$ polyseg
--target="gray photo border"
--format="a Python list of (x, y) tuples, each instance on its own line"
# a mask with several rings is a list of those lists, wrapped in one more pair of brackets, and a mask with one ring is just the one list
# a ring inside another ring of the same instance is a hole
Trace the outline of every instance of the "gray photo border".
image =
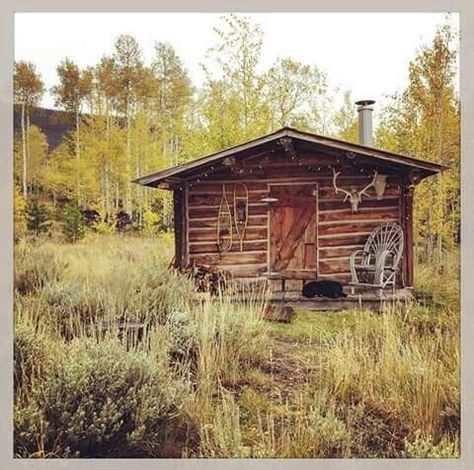
[[(1, 0), (0, 6), (0, 140), (2, 147), (0, 154), (0, 300), (2, 308), (0, 312), (0, 469), (33, 468), (68, 468), (79, 469), (106, 468), (115, 469), (150, 468), (201, 469), (226, 467), (230, 469), (251, 468), (271, 469), (275, 468), (324, 469), (379, 469), (383, 468), (432, 469), (474, 469), (474, 412), (473, 348), (474, 342), (473, 320), (471, 314), (474, 303), (474, 289), (468, 285), (473, 278), (474, 217), (474, 91), (474, 2), (467, 0), (362, 0), (294, 0), (290, 2), (279, 0), (262, 0), (258, 3), (250, 0), (202, 0), (197, 4), (195, 0), (69, 0)], [(13, 198), (12, 152), (13, 146), (12, 71), (14, 56), (14, 12), (47, 12), (237, 12), (403, 12), (459, 12), (461, 37), (460, 64), (460, 87), (462, 106), (461, 139), (461, 201), (462, 205), (461, 288), (462, 321), (461, 336), (461, 382), (462, 392), (461, 415), (461, 458), (448, 460), (384, 459), (273, 459), (251, 460), (224, 459), (219, 460), (177, 459), (121, 459), (29, 460), (13, 459), (12, 421), (13, 417), (13, 391), (12, 376), (13, 354), (12, 340), (13, 270), (12, 240), (13, 230), (12, 204)]]

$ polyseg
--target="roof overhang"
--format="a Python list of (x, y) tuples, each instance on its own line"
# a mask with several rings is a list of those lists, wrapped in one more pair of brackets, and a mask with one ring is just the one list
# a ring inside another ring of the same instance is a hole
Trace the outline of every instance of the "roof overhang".
[(436, 174), (449, 168), (444, 165), (415, 158), (405, 155), (323, 136), (286, 127), (275, 132), (233, 147), (193, 160), (189, 162), (135, 179), (133, 182), (141, 185), (166, 189), (172, 189), (179, 186), (197, 170), (209, 167), (213, 169), (215, 165), (222, 162), (226, 157), (233, 156), (237, 157), (254, 156), (268, 145), (285, 137), (311, 144), (320, 149), (331, 151), (346, 152), (372, 160), (376, 163), (394, 165), (407, 172), (417, 170), (422, 178)]

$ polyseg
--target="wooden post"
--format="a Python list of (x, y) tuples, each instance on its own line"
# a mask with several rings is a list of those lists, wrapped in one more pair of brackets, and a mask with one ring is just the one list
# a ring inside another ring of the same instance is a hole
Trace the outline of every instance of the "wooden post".
[(185, 189), (173, 189), (173, 205), (174, 221), (175, 243), (175, 254), (174, 267), (179, 268), (184, 268), (186, 264), (185, 256), (186, 250), (186, 232), (185, 209)]
[(404, 248), (402, 268), (403, 274), (403, 287), (413, 287), (414, 279), (414, 256), (413, 249), (414, 251), (413, 240), (413, 193), (414, 187), (411, 185), (403, 185), (401, 188), (400, 199), (400, 217), (402, 226), (404, 233)]

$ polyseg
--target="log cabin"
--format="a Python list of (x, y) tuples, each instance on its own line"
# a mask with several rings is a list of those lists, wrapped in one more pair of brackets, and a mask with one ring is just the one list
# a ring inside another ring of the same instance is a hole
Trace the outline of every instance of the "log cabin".
[(322, 136), (288, 127), (241, 144), (159, 172), (138, 178), (136, 184), (173, 191), (175, 244), (175, 267), (182, 268), (191, 265), (213, 266), (231, 273), (234, 278), (243, 281), (267, 278), (276, 290), (301, 290), (301, 281), (332, 279), (347, 285), (351, 279), (349, 262), (351, 253), (363, 247), (367, 238), (378, 225), (384, 222), (397, 222), (403, 230), (403, 252), (396, 278), (396, 288), (412, 288), (414, 272), (413, 245), (413, 192), (419, 181), (445, 170), (443, 165), (372, 147), (372, 100), (357, 101), (359, 120), (359, 144)]

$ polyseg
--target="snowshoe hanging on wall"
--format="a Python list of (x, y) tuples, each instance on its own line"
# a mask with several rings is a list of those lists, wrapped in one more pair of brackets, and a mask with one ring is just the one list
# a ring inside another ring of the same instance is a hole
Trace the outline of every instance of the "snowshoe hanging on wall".
[(243, 242), (248, 221), (248, 193), (247, 186), (242, 183), (238, 183), (234, 185), (234, 219), (236, 231), (240, 246), (240, 251), (243, 251)]
[(227, 198), (225, 188), (225, 184), (222, 187), (222, 196), (219, 208), (218, 216), (217, 221), (217, 242), (218, 248), (220, 252), (229, 252), (232, 247), (232, 227), (233, 223), (231, 210)]

